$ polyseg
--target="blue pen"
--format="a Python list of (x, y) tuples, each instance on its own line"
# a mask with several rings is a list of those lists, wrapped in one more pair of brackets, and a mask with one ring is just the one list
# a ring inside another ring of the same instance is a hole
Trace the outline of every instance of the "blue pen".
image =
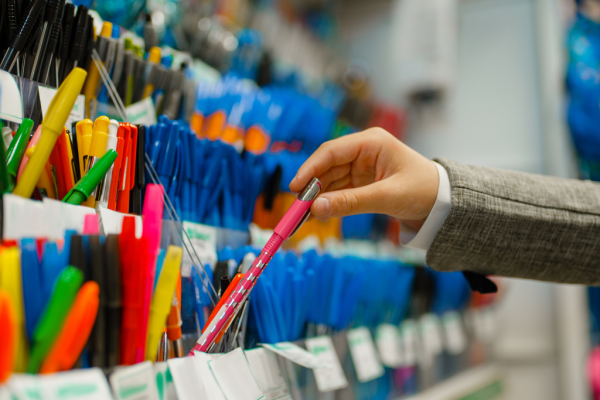
[(183, 219), (189, 221), (193, 221), (192, 202), (192, 169), (194, 150), (194, 143), (197, 139), (194, 133), (188, 129), (184, 129), (182, 133), (182, 141), (184, 145), (183, 150), (183, 181), (181, 184), (181, 191), (180, 196), (182, 209)]
[(205, 163), (200, 196), (198, 208), (200, 221), (204, 221), (205, 216), (209, 208), (209, 202), (211, 195), (219, 195), (220, 192), (215, 194), (215, 189), (219, 183), (219, 179), (218, 178), (221, 165), (220, 161), (221, 159), (221, 144), (217, 142), (212, 142), (206, 150), (211, 158), (207, 161)]
[(43, 303), (45, 304), (50, 297), (52, 293), (56, 280), (62, 271), (67, 265), (66, 261), (61, 253), (59, 253), (57, 243), (49, 241), (44, 244), (44, 248), (41, 268), (43, 288), (44, 288), (43, 295)]
[[(169, 198), (173, 203), (175, 209), (178, 215), (181, 215), (181, 211), (180, 192), (183, 175), (183, 171), (184, 167), (183, 162), (183, 155), (184, 151), (182, 142), (178, 141), (176, 146), (175, 157), (175, 167), (172, 173), (168, 188), (168, 194)], [(169, 215), (166, 212), (165, 215)]]
[(195, 140), (193, 149), (194, 151), (192, 161), (193, 161), (192, 172), (192, 181), (191, 194), (193, 221), (199, 223), (201, 219), (199, 207), (201, 192), (202, 178), (205, 172), (204, 169), (204, 152), (207, 142), (206, 140)]
[(228, 160), (225, 158), (221, 160), (221, 174), (220, 179), (223, 183), (222, 192), (222, 219), (223, 227), (231, 229), (236, 229), (236, 220), (234, 214), (234, 203), (232, 189), (232, 183), (229, 172)]
[(33, 333), (45, 305), (44, 298), (44, 288), (42, 281), (41, 269), (37, 251), (37, 244), (35, 239), (31, 238), (26, 238), (21, 240), (21, 263), (24, 307), (26, 324), (26, 331), (29, 339), (33, 339)]
[(179, 134), (181, 127), (180, 123), (177, 121), (171, 121), (166, 130), (166, 135), (161, 135), (161, 146), (165, 147), (161, 150), (158, 162), (157, 172), (161, 181), (161, 182), (167, 191), (169, 182), (172, 177), (176, 162), (176, 152), (177, 144), (179, 141)]

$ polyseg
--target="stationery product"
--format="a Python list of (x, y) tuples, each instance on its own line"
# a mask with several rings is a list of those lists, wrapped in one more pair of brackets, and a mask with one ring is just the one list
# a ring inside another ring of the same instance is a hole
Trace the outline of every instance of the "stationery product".
[(94, 165), (82, 178), (65, 197), (62, 201), (70, 204), (79, 205), (86, 201), (93, 191), (100, 183), (105, 176), (107, 172), (113, 164), (117, 156), (116, 151), (110, 150), (94, 164)]
[(71, 369), (77, 360), (87, 341), (95, 321), (99, 304), (99, 297), (100, 289), (97, 283), (91, 281), (85, 283), (80, 289), (66, 318), (59, 334), (53, 346), (41, 367), (40, 373), (52, 373)]
[(85, 80), (86, 72), (81, 69), (74, 69), (65, 80), (57, 92), (48, 109), (42, 125), (42, 133), (35, 150), (13, 192), (15, 194), (28, 199), (32, 193), (36, 183), (39, 178), (59, 135), (62, 133), (64, 125)]
[(31, 343), (31, 356), (27, 368), (27, 373), (36, 373), (50, 350), (59, 332), (66, 317), (70, 310), (77, 293), (83, 282), (83, 273), (74, 267), (67, 267), (61, 274), (58, 279), (52, 296), (41, 317), (39, 322), (34, 331)]
[(199, 339), (194, 349), (199, 351), (208, 352), (214, 345), (214, 341), (231, 317), (239, 311), (241, 305), (247, 298), (251, 289), (262, 272), (283, 242), (295, 233), (308, 218), (310, 214), (310, 207), (318, 195), (321, 189), (321, 184), (315, 177), (307, 186), (292, 205), (282, 220), (275, 229), (273, 234), (242, 280), (237, 286), (227, 302), (219, 311), (218, 316), (212, 321)]
[(2, 343), (4, 350), (0, 354), (0, 384), (4, 383), (10, 375), (14, 367), (15, 357), (17, 349), (18, 331), (16, 312), (12, 303), (10, 295), (0, 289), (0, 325), (2, 328), (0, 331), (0, 343)]
[(159, 342), (163, 332), (163, 328), (171, 307), (171, 300), (174, 294), (183, 252), (181, 247), (171, 246), (167, 251), (164, 263), (158, 283), (153, 297), (148, 324), (148, 335), (146, 345), (146, 360), (151, 361), (155, 360)]

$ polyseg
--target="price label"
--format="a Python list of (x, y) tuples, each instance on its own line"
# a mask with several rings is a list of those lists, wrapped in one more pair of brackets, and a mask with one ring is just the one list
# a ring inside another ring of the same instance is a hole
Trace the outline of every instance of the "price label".
[(154, 365), (154, 370), (156, 377), (156, 381), (159, 398), (161, 400), (177, 400), (177, 395), (172, 375), (167, 363), (165, 362), (156, 362)]
[(178, 400), (208, 400), (208, 397), (204, 388), (204, 385), (202, 380), (198, 378), (198, 373), (196, 370), (194, 357), (171, 358), (167, 362), (172, 375)]
[(377, 378), (384, 374), (384, 369), (379, 360), (372, 337), (369, 331), (365, 326), (347, 331), (347, 335), (350, 351), (359, 382), (367, 382)]
[(151, 97), (148, 97), (144, 99), (125, 108), (125, 111), (130, 123), (135, 124), (143, 124), (148, 126), (155, 125), (157, 122), (156, 112), (154, 104)]
[(420, 346), (418, 328), (416, 322), (412, 319), (408, 319), (403, 321), (400, 328), (401, 334), (402, 344), (404, 359), (404, 366), (411, 367), (416, 366), (418, 360), (419, 346)]
[[(187, 236), (184, 235), (184, 240), (193, 255), (192, 247), (203, 264), (214, 265), (217, 260), (217, 228), (210, 226), (187, 221), (183, 221), (183, 229)], [(192, 261), (187, 251), (185, 251), (183, 257), (181, 270), (182, 276), (191, 277), (191, 270), (193, 262), (197, 262), (195, 254)]]
[(465, 351), (467, 347), (467, 338), (462, 323), (461, 315), (457, 312), (451, 311), (444, 314), (442, 318), (445, 342), (444, 340), (445, 347), (449, 354), (453, 355), (457, 355)]
[(319, 392), (328, 392), (345, 388), (348, 384), (332, 340), (330, 336), (321, 336), (307, 339), (305, 343), (308, 350), (313, 355), (321, 362), (328, 366), (312, 370), (313, 371)]
[(397, 368), (403, 365), (402, 342), (399, 330), (396, 326), (389, 324), (382, 324), (376, 329), (375, 339), (381, 360), (384, 365), (391, 368)]
[(209, 354), (201, 352), (194, 352), (194, 358), (197, 374), (196, 379), (202, 380), (208, 399), (213, 400), (226, 400), (219, 386), (210, 370), (209, 362), (217, 359), (222, 356), (219, 354)]
[(290, 342), (281, 342), (276, 344), (258, 344), (261, 346), (289, 360), (306, 368), (313, 369), (325, 367), (327, 365), (314, 355), (300, 347)]
[(275, 354), (263, 348), (256, 348), (245, 352), (251, 370), (267, 400), (293, 400), (289, 393), (288, 388), (276, 358)]
[(144, 399), (151, 400), (159, 400), (155, 376), (152, 363), (148, 361), (133, 366), (120, 368), (111, 374), (109, 379), (115, 398), (119, 400), (140, 400)]
[(248, 362), (242, 349), (237, 347), (236, 349), (215, 359), (208, 362), (209, 367), (215, 380), (223, 393), (228, 400), (257, 400), (266, 399), (258, 383), (251, 370)]
[(430, 313), (421, 317), (419, 322), (420, 328), (421, 338), (423, 349), (426, 355), (434, 357), (440, 354), (443, 350), (443, 342), (440, 319), (437, 315)]

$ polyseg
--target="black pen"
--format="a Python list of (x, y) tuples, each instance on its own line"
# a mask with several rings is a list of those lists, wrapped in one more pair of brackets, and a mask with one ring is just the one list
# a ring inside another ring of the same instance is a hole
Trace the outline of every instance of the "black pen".
[(145, 154), (146, 128), (144, 125), (137, 125), (138, 127), (137, 144), (136, 167), (134, 175), (134, 185), (130, 197), (130, 212), (137, 215), (141, 215), (142, 211), (142, 190), (144, 186), (145, 174), (145, 159), (144, 154)]
[[(40, 72), (38, 81), (43, 84), (48, 84), (49, 82), (50, 72), (54, 63), (57, 45), (60, 32), (65, 4), (65, 0), (60, 0), (60, 7), (52, 25), (45, 52), (42, 65)], [(55, 81), (55, 87), (58, 87), (58, 83)]]
[(46, 5), (47, 0), (33, 0), (30, 4), (21, 23), (20, 27), (11, 42), (0, 64), (0, 68), (9, 72), (12, 70), (16, 61), (25, 47), (25, 46), (32, 31), (36, 24), (36, 20)]
[(105, 253), (106, 267), (105, 272), (106, 296), (106, 366), (110, 368), (119, 365), (119, 357), (121, 322), (122, 294), (121, 287), (121, 273), (119, 251), (119, 236), (113, 234), (106, 236), (105, 247)]
[(159, 45), (158, 38), (156, 32), (152, 23), (152, 18), (150, 14), (146, 13), (145, 18), (145, 23), (144, 27), (143, 34), (145, 45), (145, 52), (148, 53), (151, 48)]
[(57, 56), (57, 73), (58, 79), (57, 86), (62, 82), (70, 51), (71, 39), (73, 25), (75, 18), (75, 6), (69, 3), (65, 5), (64, 13), (62, 22), (61, 33), (61, 44)]
[(106, 363), (106, 338), (105, 334), (106, 330), (106, 293), (107, 287), (105, 279), (105, 266), (104, 252), (98, 235), (90, 235), (88, 239), (90, 248), (90, 279), (96, 282), (99, 287), (99, 304), (96, 318), (89, 340), (91, 350), (90, 365), (93, 367), (104, 367)]
[(48, 0), (45, 11), (40, 33), (38, 38), (34, 58), (33, 56), (31, 71), (29, 77), (30, 80), (38, 81), (38, 77), (45, 53), (46, 53), (51, 31), (61, 7), (61, 0)]
[(21, 0), (7, 0), (6, 6), (7, 18), (6, 25), (7, 23), (7, 43), (11, 43), (12, 39), (16, 35), (18, 28), (18, 21), (19, 17), (18, 12), (18, 6)]
[[(87, 26), (88, 8), (84, 6), (79, 6), (77, 10), (77, 14), (72, 28), (69, 53), (69, 58), (65, 67), (63, 75), (60, 79), (64, 80), (71, 70), (81, 64), (81, 60), (86, 46), (87, 46)], [(65, 60), (61, 61), (65, 63)]]
[(89, 276), (87, 261), (88, 258), (84, 247), (83, 238), (81, 235), (73, 235), (71, 238), (70, 254), (69, 259), (69, 264), (77, 268), (83, 272), (86, 281), (88, 280)]

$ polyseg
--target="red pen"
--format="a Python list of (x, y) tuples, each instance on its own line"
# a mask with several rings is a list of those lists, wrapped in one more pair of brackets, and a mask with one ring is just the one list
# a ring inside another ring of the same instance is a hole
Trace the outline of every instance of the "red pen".
[(130, 178), (129, 191), (133, 190), (135, 183), (135, 173), (136, 167), (137, 151), (138, 129), (136, 125), (132, 124), (128, 124), (131, 131), (132, 144), (131, 149), (131, 161), (129, 170)]
[(111, 186), (109, 190), (109, 195), (108, 208), (111, 210), (116, 211), (117, 197), (117, 192), (119, 185), (120, 179), (121, 167), (123, 163), (124, 157), (123, 157), (125, 145), (125, 130), (120, 127), (117, 134), (118, 139), (117, 150), (117, 158), (114, 164), (113, 173), (111, 182)]
[(142, 325), (143, 315), (142, 311), (144, 282), (144, 269), (146, 265), (147, 243), (145, 238), (135, 239), (135, 217), (126, 216), (123, 220), (122, 232), (119, 237), (120, 257), (122, 276), (122, 317), (120, 359), (120, 365), (131, 365), (135, 363), (139, 346), (145, 344), (145, 338), (142, 338)]
[(130, 127), (125, 123), (121, 123), (120, 131), (123, 128), (125, 141), (124, 150), (124, 159), (121, 168), (117, 198), (116, 210), (123, 213), (129, 213), (129, 197), (131, 182), (129, 171), (132, 160), (131, 153), (132, 155), (132, 136)]

